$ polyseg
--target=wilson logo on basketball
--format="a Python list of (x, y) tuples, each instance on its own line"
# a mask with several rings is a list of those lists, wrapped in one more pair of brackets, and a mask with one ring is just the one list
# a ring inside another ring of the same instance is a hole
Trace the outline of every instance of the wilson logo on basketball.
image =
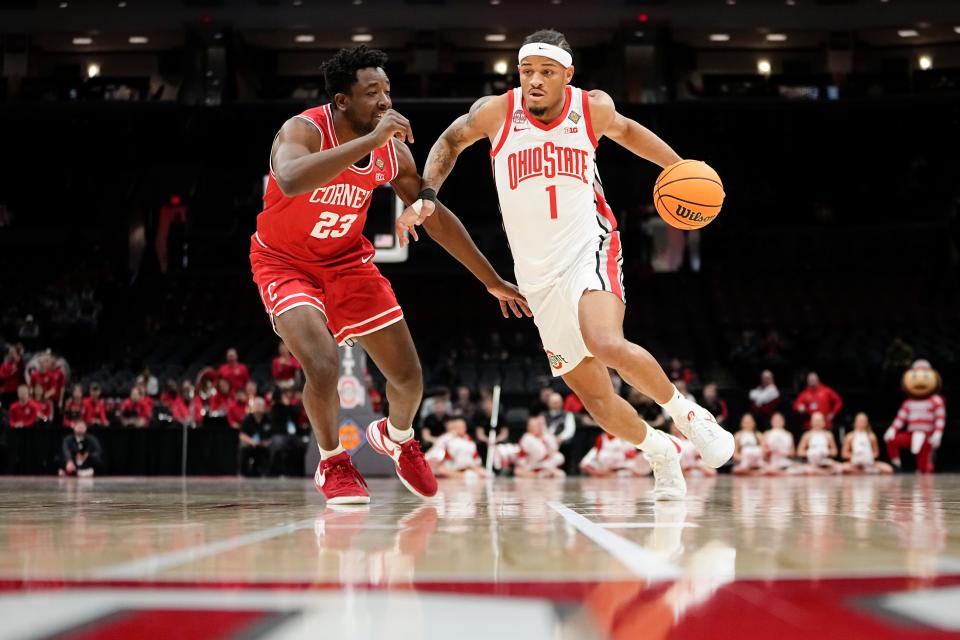
[(692, 222), (701, 222), (706, 223), (713, 219), (716, 216), (704, 216), (699, 212), (691, 210), (680, 204), (678, 204), (675, 214), (678, 217), (690, 220)]

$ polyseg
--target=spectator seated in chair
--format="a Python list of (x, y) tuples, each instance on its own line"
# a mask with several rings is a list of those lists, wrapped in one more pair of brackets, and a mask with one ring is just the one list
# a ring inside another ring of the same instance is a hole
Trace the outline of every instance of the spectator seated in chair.
[(29, 387), (25, 384), (18, 386), (18, 400), (10, 406), (8, 413), (8, 420), (10, 428), (26, 428), (35, 426), (38, 420), (39, 413), (42, 408), (40, 405), (31, 399)]
[(84, 415), (84, 392), (82, 384), (73, 385), (71, 395), (64, 404), (63, 413), (63, 425), (69, 428), (73, 427), (76, 422), (83, 421)]
[(227, 397), (232, 397), (232, 393), (243, 389), (250, 378), (249, 370), (245, 364), (239, 362), (237, 350), (233, 348), (229, 348), (226, 353), (226, 361), (217, 369), (217, 373), (220, 379), (228, 381), (229, 387)]
[(37, 423), (48, 423), (52, 422), (54, 415), (54, 402), (48, 398), (48, 396), (42, 385), (38, 383), (33, 385), (31, 398), (37, 410)]
[(134, 427), (140, 428), (149, 426), (152, 415), (152, 407), (146, 400), (140, 387), (135, 385), (131, 390), (129, 397), (122, 402), (120, 408), (120, 421), (123, 426)]
[(106, 402), (101, 396), (102, 391), (99, 383), (95, 382), (91, 384), (89, 389), (90, 395), (84, 399), (84, 406), (83, 421), (89, 426), (106, 426), (109, 424), (106, 412)]
[(780, 393), (775, 383), (773, 373), (768, 370), (764, 370), (761, 374), (760, 385), (749, 392), (750, 412), (758, 416), (767, 417), (771, 416), (776, 410), (780, 402)]

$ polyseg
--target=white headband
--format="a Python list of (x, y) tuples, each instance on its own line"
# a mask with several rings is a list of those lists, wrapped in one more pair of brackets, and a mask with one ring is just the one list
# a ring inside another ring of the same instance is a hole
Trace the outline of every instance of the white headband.
[(552, 59), (560, 64), (564, 67), (570, 67), (572, 63), (572, 55), (563, 49), (554, 45), (540, 42), (535, 42), (523, 45), (519, 51), (518, 58), (518, 62), (522, 63), (524, 59), (529, 56), (541, 56)]

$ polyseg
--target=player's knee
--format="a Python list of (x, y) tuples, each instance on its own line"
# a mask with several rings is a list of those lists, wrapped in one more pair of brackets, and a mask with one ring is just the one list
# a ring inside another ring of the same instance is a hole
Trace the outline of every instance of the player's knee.
[(621, 336), (591, 335), (593, 336), (584, 336), (586, 345), (592, 354), (609, 367), (618, 368), (618, 366), (629, 353), (627, 341)]
[(610, 410), (616, 397), (612, 388), (598, 393), (577, 393), (586, 410), (593, 416), (599, 420)]
[(308, 384), (325, 387), (331, 385), (336, 385), (339, 377), (339, 368), (338, 363), (329, 359), (320, 357), (309, 357), (301, 361), (305, 379)]
[(390, 376), (388, 382), (399, 391), (404, 394), (411, 397), (421, 397), (423, 393), (423, 381), (422, 370), (419, 362), (413, 361), (401, 370), (395, 373)]

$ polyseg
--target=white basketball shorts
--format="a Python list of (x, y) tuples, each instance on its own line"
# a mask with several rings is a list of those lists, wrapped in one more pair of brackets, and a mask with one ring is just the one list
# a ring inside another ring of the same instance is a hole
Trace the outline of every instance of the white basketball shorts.
[(550, 286), (533, 291), (521, 290), (527, 300), (534, 317), (553, 375), (561, 376), (571, 372), (583, 359), (592, 356), (583, 339), (579, 319), (579, 302), (585, 291), (596, 290), (608, 291), (625, 301), (622, 277), (622, 254), (618, 231), (596, 237), (596, 241), (585, 247), (564, 274)]

